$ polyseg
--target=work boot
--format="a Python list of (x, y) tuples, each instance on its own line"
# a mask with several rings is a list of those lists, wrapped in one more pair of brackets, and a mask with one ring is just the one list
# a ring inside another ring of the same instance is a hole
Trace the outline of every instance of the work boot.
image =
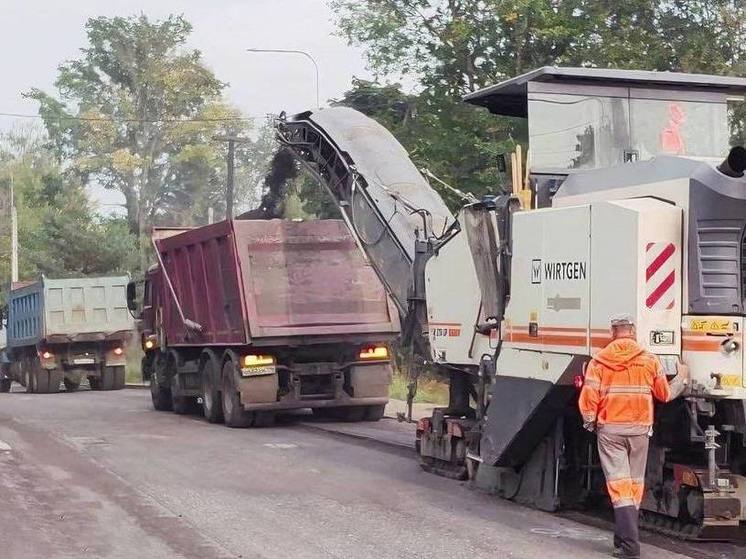
[(638, 525), (638, 511), (633, 505), (614, 508), (616, 530), (614, 540), (615, 548), (613, 556), (625, 559), (636, 559), (640, 557), (640, 551)]
[(624, 551), (621, 547), (615, 547), (612, 552), (611, 555), (616, 558), (621, 559), (640, 559), (640, 554), (629, 554)]

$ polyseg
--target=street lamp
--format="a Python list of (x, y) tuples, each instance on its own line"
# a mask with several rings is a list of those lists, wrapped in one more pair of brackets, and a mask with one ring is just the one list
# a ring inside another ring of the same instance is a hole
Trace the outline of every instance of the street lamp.
[(319, 82), (319, 68), (315, 59), (307, 51), (288, 49), (271, 49), (249, 48), (248, 47), (247, 52), (264, 53), (296, 54), (304, 56), (312, 62), (315, 68), (316, 82), (316, 107), (320, 109)]

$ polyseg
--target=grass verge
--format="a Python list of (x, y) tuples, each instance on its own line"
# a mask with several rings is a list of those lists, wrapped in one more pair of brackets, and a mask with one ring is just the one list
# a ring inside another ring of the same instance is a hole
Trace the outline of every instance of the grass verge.
[(144, 354), (138, 342), (133, 340), (126, 349), (126, 373), (125, 382), (138, 384), (142, 382), (141, 369), (141, 360)]
[[(448, 385), (441, 381), (424, 375), (419, 377), (417, 392), (414, 399), (414, 403), (429, 403), (439, 405), (448, 405)], [(403, 400), (407, 400), (407, 388), (408, 380), (406, 375), (396, 372), (393, 377), (389, 390), (389, 397), (393, 399)]]

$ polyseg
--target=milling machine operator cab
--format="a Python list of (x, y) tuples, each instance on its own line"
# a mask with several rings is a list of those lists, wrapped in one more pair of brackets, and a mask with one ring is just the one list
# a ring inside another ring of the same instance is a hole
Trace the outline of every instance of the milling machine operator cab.
[(674, 155), (720, 163), (730, 144), (729, 111), (745, 101), (746, 79), (730, 77), (666, 72), (609, 69), (544, 67), (464, 96), (466, 102), (487, 108), (495, 115), (527, 118), (529, 151), (530, 185), (534, 195), (534, 207), (549, 207), (553, 196), (568, 175), (584, 170), (613, 167), (628, 162), (647, 160), (659, 155)]

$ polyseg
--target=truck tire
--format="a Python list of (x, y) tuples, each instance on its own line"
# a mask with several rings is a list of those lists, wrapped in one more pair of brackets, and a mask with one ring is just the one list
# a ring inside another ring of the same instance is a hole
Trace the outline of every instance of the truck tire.
[(171, 378), (171, 386), (170, 390), (172, 410), (177, 414), (184, 415), (188, 414), (194, 410), (194, 402), (193, 398), (180, 395), (178, 384), (178, 376), (174, 373)]
[(113, 370), (113, 383), (112, 390), (120, 390), (125, 388), (125, 383), (126, 371), (125, 366), (115, 366), (110, 368)]
[(255, 427), (272, 427), (275, 423), (276, 417), (276, 413), (271, 411), (258, 411), (253, 413), (253, 421), (252, 425)]
[(153, 379), (151, 379), (150, 392), (151, 390), (151, 397), (154, 409), (158, 411), (171, 411), (172, 407), (171, 395), (170, 390), (162, 387)]
[(340, 406), (338, 407), (315, 408), (312, 410), (315, 417), (328, 420), (344, 422), (357, 422), (365, 420), (368, 406)]
[(202, 405), (205, 418), (211, 423), (220, 423), (224, 420), (222, 407), (221, 394), (218, 388), (219, 384), (215, 382), (218, 377), (214, 361), (211, 357), (207, 357), (202, 366), (201, 378), (202, 380)]
[(34, 393), (35, 376), (29, 367), (25, 367), (24, 376), (24, 381), (25, 389), (26, 393)]
[(165, 357), (159, 353), (155, 358), (153, 364), (153, 373), (150, 382), (150, 387), (151, 397), (154, 409), (158, 411), (170, 411), (172, 406), (170, 390), (158, 382), (165, 376)]
[(364, 421), (375, 422), (380, 420), (384, 417), (385, 411), (385, 405), (373, 405), (371, 406), (365, 406), (365, 412)]
[(32, 382), (35, 393), (48, 393), (50, 390), (50, 376), (48, 371), (42, 368), (39, 361), (35, 360), (33, 363), (32, 374)]
[(336, 419), (335, 414), (335, 408), (328, 408), (313, 408), (312, 411), (314, 417), (318, 419), (327, 420), (332, 420)]
[(64, 375), (63, 371), (58, 369), (48, 370), (48, 393), (58, 393), (60, 390), (60, 386), (62, 382)]
[(111, 371), (111, 367), (101, 367), (101, 375), (98, 379), (95, 389), (92, 382), (90, 387), (96, 390), (111, 390), (112, 385), (114, 384), (114, 376)]
[(0, 393), (6, 393), (10, 392), (12, 381), (11, 379), (7, 378), (2, 378), (4, 379), (0, 379)]
[(353, 407), (345, 407), (339, 408), (339, 420), (346, 422), (359, 422), (364, 420), (366, 416), (367, 408), (366, 406), (357, 406)]
[(141, 361), (141, 376), (143, 382), (150, 380), (152, 377), (153, 356), (146, 354)]
[(222, 406), (224, 415), (225, 425), (232, 428), (245, 428), (251, 426), (253, 422), (253, 414), (246, 412), (241, 405), (239, 394), (234, 384), (234, 372), (235, 366), (231, 360), (227, 360), (224, 365), (222, 371)]
[(67, 392), (74, 392), (78, 390), (80, 386), (80, 384), (78, 381), (77, 383), (66, 377), (63, 380), (64, 385)]

